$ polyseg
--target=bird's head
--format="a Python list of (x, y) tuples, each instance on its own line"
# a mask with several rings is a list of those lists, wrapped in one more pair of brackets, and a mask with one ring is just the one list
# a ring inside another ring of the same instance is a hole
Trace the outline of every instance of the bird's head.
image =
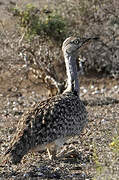
[(64, 41), (62, 46), (62, 50), (64, 54), (69, 54), (69, 55), (73, 54), (74, 55), (75, 54), (76, 55), (80, 47), (81, 47), (88, 42), (92, 40), (94, 40), (99, 39), (97, 37), (93, 38), (86, 38), (74, 37), (70, 37), (68, 38)]

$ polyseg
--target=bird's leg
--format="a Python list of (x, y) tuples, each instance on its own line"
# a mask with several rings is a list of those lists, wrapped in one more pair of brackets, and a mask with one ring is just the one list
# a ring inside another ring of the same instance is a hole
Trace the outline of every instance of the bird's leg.
[(63, 148), (61, 152), (57, 154), (57, 151), (60, 150), (66, 140), (70, 139), (70, 137), (66, 137), (64, 138), (60, 138), (49, 144), (47, 144), (47, 151), (50, 159), (57, 159), (58, 156), (58, 159), (61, 154), (62, 158), (64, 154), (68, 151), (69, 147), (66, 148), (66, 146)]
[(50, 160), (56, 159), (56, 155), (57, 149), (55, 145), (50, 145), (52, 146), (48, 146), (47, 149), (48, 155)]
[(64, 157), (64, 156), (67, 152), (69, 148), (65, 146), (66, 147), (62, 147), (64, 148), (58, 153), (57, 157), (60, 158)]
[(65, 158), (70, 157), (74, 157), (79, 156), (79, 153), (76, 148), (71, 146), (66, 146), (68, 147), (64, 147), (61, 152), (57, 155), (59, 159), (60, 158), (64, 158), (63, 157)]

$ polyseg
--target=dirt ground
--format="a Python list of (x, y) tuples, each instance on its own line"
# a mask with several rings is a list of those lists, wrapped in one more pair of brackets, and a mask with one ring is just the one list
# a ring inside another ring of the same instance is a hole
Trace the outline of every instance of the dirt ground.
[[(114, 152), (111, 148), (109, 144), (112, 142), (113, 138), (117, 136), (119, 132), (119, 101), (118, 97), (119, 91), (119, 82), (111, 79), (82, 78), (84, 79), (80, 79), (81, 83), (81, 98), (86, 104), (88, 113), (89, 121), (88, 126), (84, 130), (80, 136), (66, 143), (65, 146), (77, 151), (77, 154), (73, 153), (69, 157), (68, 154), (69, 150), (66, 157), (52, 162), (48, 158), (47, 152), (37, 153), (30, 153), (22, 159), (22, 163), (17, 166), (13, 166), (1, 165), (0, 168), (0, 175), (1, 179), (88, 179), (112, 179), (117, 180), (119, 176), (119, 165), (118, 152)], [(46, 95), (41, 92), (41, 88), (45, 91), (47, 90), (40, 86), (36, 87), (31, 83), (25, 81), (26, 87), (22, 87), (18, 89), (13, 83), (10, 87), (8, 81), (1, 83), (0, 92), (1, 99), (0, 108), (0, 112), (1, 116), (0, 123), (0, 143), (1, 149), (0, 154), (3, 155), (9, 144), (9, 143), (13, 136), (18, 121), (26, 109), (34, 105), (34, 103), (46, 98)]]
[[(0, 164), (0, 179), (20, 179), (62, 179), (67, 180), (71, 179), (76, 180), (119, 180), (119, 151), (114, 149), (110, 145), (114, 140), (113, 138), (119, 137), (119, 80), (111, 79), (107, 78), (87, 77), (80, 77), (80, 84), (81, 92), (80, 90), (81, 99), (85, 102), (88, 113), (89, 122), (87, 126), (79, 137), (78, 136), (66, 143), (65, 145), (69, 150), (64, 158), (54, 161), (49, 161), (47, 152), (37, 153), (30, 153), (24, 157), (21, 163), (17, 166), (13, 165), (9, 166), (2, 164)], [(16, 128), (18, 122), (23, 113), (36, 103), (42, 100), (47, 98), (47, 89), (41, 84), (34, 84), (28, 79), (23, 79), (24, 75), (22, 73), (15, 75), (11, 72), (0, 69), (0, 156), (2, 157), (9, 144), (9, 143), (12, 138)], [(15, 3), (15, 0), (13, 1), (0, 1), (0, 18), (5, 19), (5, 22), (9, 22), (10, 17), (8, 11), (6, 11), (7, 5)], [(73, 148), (72, 155), (68, 155), (68, 152)], [(16, 66), (14, 65), (15, 70), (17, 71), (18, 65)], [(73, 153), (74, 149), (78, 153)], [(3, 161), (1, 157), (0, 163)], [(9, 26), (12, 28), (14, 26)]]

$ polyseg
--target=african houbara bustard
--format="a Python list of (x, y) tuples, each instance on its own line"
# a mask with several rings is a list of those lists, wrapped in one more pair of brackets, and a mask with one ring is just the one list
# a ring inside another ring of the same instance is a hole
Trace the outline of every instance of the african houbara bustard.
[(81, 131), (85, 125), (87, 121), (87, 113), (84, 105), (79, 97), (79, 85), (77, 71), (78, 69), (77, 64), (77, 53), (80, 47), (90, 40), (96, 38), (84, 38), (68, 37), (63, 43), (62, 49), (63, 51), (66, 67), (67, 77), (68, 77), (66, 90), (62, 94), (48, 99), (43, 101), (38, 104), (31, 110), (24, 115), (21, 119), (18, 124), (16, 133), (11, 143), (9, 148), (6, 153), (7, 157), (8, 157), (9, 161), (15, 164), (19, 163), (24, 155), (31, 151), (38, 151), (43, 149), (47, 149), (50, 160), (51, 159), (55, 158), (57, 150), (68, 138), (77, 135), (79, 135)]

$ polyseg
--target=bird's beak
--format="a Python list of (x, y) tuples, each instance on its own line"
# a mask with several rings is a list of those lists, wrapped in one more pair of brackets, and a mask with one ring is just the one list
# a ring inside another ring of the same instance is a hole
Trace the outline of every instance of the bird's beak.
[(82, 38), (81, 41), (81, 46), (84, 44), (86, 44), (92, 40), (98, 40), (100, 38), (98, 37), (95, 37), (91, 38)]

